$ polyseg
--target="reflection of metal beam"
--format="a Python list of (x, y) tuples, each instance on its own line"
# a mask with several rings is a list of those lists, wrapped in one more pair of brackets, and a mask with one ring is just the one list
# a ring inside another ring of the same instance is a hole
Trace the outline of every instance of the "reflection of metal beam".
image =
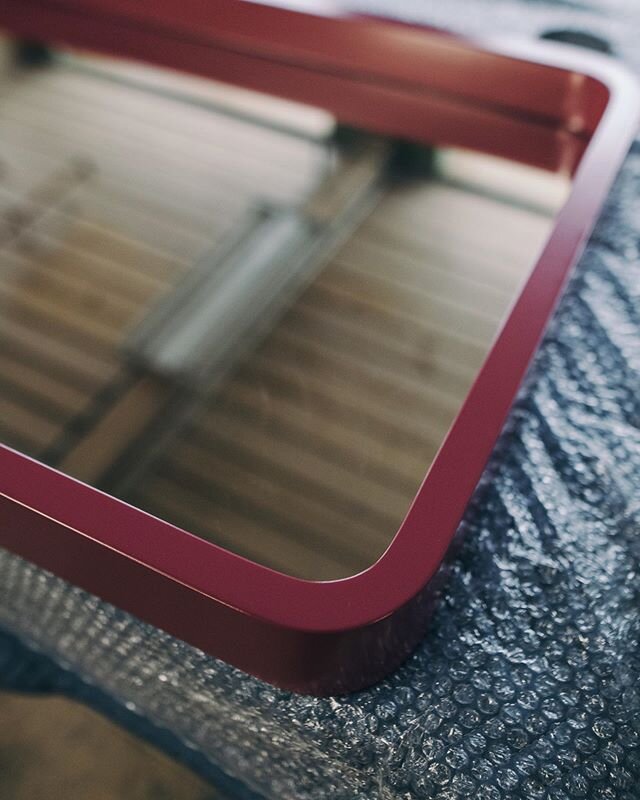
[(267, 205), (254, 209), (224, 244), (206, 256), (168, 297), (158, 305), (133, 333), (125, 347), (132, 363), (154, 374), (174, 380), (193, 389), (209, 390), (268, 333), (278, 319), (294, 301), (373, 206), (387, 170), (391, 146), (383, 139), (361, 138), (340, 151), (339, 163), (300, 206), (290, 208)]

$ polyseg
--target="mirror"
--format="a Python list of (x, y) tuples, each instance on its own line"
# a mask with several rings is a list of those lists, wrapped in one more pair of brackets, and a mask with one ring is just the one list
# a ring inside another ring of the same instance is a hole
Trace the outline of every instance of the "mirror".
[(570, 186), (567, 178), (480, 154), (399, 143), (339, 128), (325, 112), (170, 72), (76, 54), (60, 54), (44, 69), (5, 67), (0, 80), (0, 436), (2, 442), (215, 543), (282, 572), (314, 580), (336, 579), (367, 569), (390, 545), (510, 306), (541, 249)]

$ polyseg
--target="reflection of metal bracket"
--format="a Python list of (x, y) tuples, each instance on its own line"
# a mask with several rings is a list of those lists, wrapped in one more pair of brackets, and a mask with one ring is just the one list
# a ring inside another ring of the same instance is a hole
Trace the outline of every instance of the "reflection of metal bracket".
[(176, 381), (192, 389), (209, 390), (248, 352), (254, 348), (375, 204), (388, 165), (391, 145), (383, 139), (363, 138), (342, 149), (337, 168), (329, 174), (300, 206), (288, 208), (266, 204), (252, 210), (222, 246), (205, 256), (175, 290), (152, 311), (132, 334), (125, 347), (129, 359), (144, 370)]

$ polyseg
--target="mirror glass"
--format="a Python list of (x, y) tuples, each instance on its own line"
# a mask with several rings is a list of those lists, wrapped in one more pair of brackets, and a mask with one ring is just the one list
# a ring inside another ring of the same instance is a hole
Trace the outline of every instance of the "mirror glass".
[(169, 72), (77, 54), (58, 54), (45, 66), (24, 66), (7, 57), (0, 78), (0, 441), (237, 553), (283, 572), (315, 580), (336, 579), (365, 569), (383, 553), (398, 529), (509, 308), (540, 251), (569, 187), (566, 178), (479, 154), (400, 143), (341, 128), (324, 112)]

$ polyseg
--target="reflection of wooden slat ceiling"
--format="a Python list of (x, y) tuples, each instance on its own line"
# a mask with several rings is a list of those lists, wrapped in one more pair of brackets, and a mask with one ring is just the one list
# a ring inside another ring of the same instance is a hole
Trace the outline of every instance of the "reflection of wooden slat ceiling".
[[(402, 518), (485, 353), (499, 321), (548, 228), (546, 217), (441, 183), (414, 183), (390, 193), (256, 352), (179, 437), (131, 495), (134, 502), (216, 542), (269, 565), (306, 577), (333, 578), (363, 568), (383, 551)], [(130, 408), (143, 418), (159, 405), (160, 384), (129, 383), (115, 351), (129, 327), (233, 222), (257, 195), (288, 201), (300, 195), (319, 168), (321, 155), (312, 145), (61, 67), (1, 83), (0, 87), (0, 437), (31, 454), (58, 453), (88, 409), (101, 407), (117, 421)], [(112, 423), (102, 421), (62, 459), (62, 466), (88, 480), (96, 477), (111, 457)]]

